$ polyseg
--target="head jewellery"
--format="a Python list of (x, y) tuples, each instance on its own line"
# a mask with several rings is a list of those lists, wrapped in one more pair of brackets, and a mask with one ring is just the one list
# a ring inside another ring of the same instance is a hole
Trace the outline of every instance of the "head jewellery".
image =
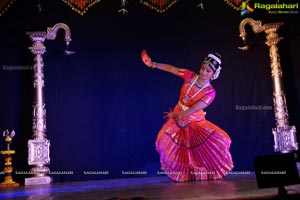
[(208, 65), (214, 72), (213, 77), (211, 78), (212, 80), (217, 79), (220, 73), (221, 67), (221, 55), (218, 53), (217, 52), (213, 53), (208, 54), (208, 56), (204, 59), (203, 64), (208, 64)]

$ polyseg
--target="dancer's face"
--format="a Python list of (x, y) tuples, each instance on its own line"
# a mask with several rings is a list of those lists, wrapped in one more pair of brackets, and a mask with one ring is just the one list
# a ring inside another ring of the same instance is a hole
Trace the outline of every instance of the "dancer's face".
[(213, 76), (214, 72), (208, 64), (202, 64), (202, 65), (199, 72), (200, 76), (200, 78), (199, 76), (200, 80), (205, 81), (210, 81), (210, 80)]

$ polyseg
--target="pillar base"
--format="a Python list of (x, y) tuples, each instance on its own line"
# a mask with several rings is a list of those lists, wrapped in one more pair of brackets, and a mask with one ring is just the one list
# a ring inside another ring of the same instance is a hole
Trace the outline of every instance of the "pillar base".
[(25, 178), (25, 185), (37, 185), (46, 184), (50, 184), (52, 182), (52, 178), (48, 176), (44, 176), (40, 177), (37, 177)]
[(274, 135), (274, 151), (277, 152), (285, 153), (289, 153), (295, 150), (298, 150), (298, 145), (296, 135), (296, 130), (295, 126), (285, 125), (281, 125), (283, 126), (278, 126), (272, 129), (273, 137)]

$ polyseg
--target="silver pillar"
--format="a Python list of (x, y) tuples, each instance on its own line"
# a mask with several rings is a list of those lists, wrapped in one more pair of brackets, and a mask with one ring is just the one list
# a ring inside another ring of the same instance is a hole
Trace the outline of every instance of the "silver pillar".
[[(290, 126), (285, 93), (282, 78), (282, 71), (280, 63), (280, 57), (277, 45), (283, 38), (278, 36), (277, 32), (278, 28), (284, 24), (280, 22), (278, 23), (271, 23), (262, 25), (261, 21), (256, 21), (250, 18), (246, 18), (241, 21), (239, 28), (240, 32), (240, 36), (246, 43), (246, 36), (245, 25), (249, 24), (255, 33), (266, 32), (266, 44), (269, 48), (269, 56), (271, 61), (270, 68), (271, 66), (271, 71), (273, 90), (273, 97), (274, 111), (276, 123), (276, 127), (272, 130), (274, 137), (274, 148), (275, 152), (288, 153), (294, 150), (298, 150), (298, 145), (296, 135), (296, 130), (295, 126)], [(239, 49), (245, 50), (250, 49), (246, 46)]]
[[(43, 55), (46, 51), (46, 47), (44, 46), (44, 42), (46, 39), (51, 40), (55, 40), (57, 32), (61, 28), (65, 30), (65, 40), (68, 48), (69, 43), (71, 40), (70, 36), (71, 36), (69, 27), (65, 24), (59, 23), (52, 27), (47, 28), (47, 32), (27, 32), (27, 34), (33, 43), (29, 49), (34, 56), (34, 79), (33, 84), (35, 95), (34, 93), (33, 112), (33, 123), (32, 125), (33, 135), (32, 139), (28, 141), (28, 164), (32, 167), (30, 172), (32, 173), (32, 177), (25, 179), (25, 185), (49, 184), (53, 180), (48, 176), (50, 169), (46, 166), (50, 164), (50, 141), (46, 135), (46, 106), (44, 97), (44, 93), (43, 89), (45, 85), (44, 78), (44, 68)], [(65, 54), (68, 55), (73, 54), (66, 49)]]

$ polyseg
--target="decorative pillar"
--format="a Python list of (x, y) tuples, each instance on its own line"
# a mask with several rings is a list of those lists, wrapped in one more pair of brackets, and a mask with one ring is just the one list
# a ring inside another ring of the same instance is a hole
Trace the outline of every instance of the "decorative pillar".
[[(48, 176), (50, 169), (46, 166), (50, 164), (50, 141), (46, 135), (46, 106), (44, 96), (44, 68), (43, 55), (46, 51), (46, 47), (44, 46), (44, 42), (46, 39), (51, 40), (55, 40), (57, 32), (62, 27), (65, 31), (65, 40), (68, 48), (68, 46), (71, 40), (69, 27), (65, 24), (59, 23), (51, 28), (47, 28), (47, 32), (27, 32), (27, 34), (33, 43), (29, 49), (34, 56), (34, 79), (33, 83), (34, 91), (33, 114), (33, 123), (32, 125), (33, 135), (32, 139), (28, 141), (28, 164), (32, 167), (30, 171), (33, 176), (25, 179), (25, 185), (49, 184), (53, 180)], [(65, 52), (66, 56), (74, 53), (67, 50)]]
[[(255, 33), (265, 32), (266, 36), (266, 40), (265, 44), (269, 47), (269, 53), (271, 64), (270, 63), (273, 89), (273, 97), (274, 111), (276, 123), (276, 127), (272, 129), (273, 134), (274, 138), (274, 148), (275, 152), (288, 153), (294, 150), (298, 150), (298, 145), (296, 135), (296, 130), (295, 126), (289, 126), (289, 119), (285, 93), (283, 85), (282, 76), (282, 71), (280, 62), (280, 58), (277, 45), (283, 38), (278, 36), (277, 31), (283, 24), (282, 22), (274, 23), (270, 23), (262, 25), (261, 21), (256, 21), (250, 18), (246, 18), (241, 21), (239, 26), (240, 36), (246, 44), (246, 35), (245, 27), (248, 23)], [(248, 50), (249, 48), (247, 45), (243, 47), (238, 47), (242, 50)]]

